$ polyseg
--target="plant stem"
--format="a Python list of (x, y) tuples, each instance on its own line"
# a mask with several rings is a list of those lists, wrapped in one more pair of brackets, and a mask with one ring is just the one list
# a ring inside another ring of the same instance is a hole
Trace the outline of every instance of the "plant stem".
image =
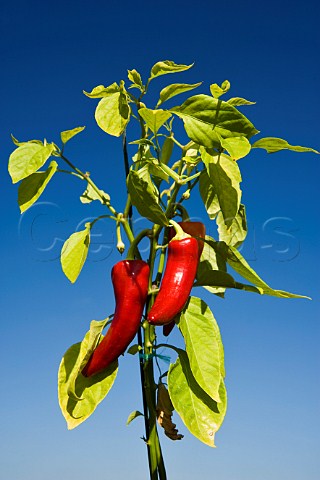
[(83, 172), (79, 169), (62, 154), (59, 156), (77, 173), (80, 177), (88, 182), (88, 183), (100, 197), (104, 205), (106, 205), (113, 214), (114, 216), (118, 216), (118, 213), (110, 203), (109, 197), (108, 199), (92, 180), (89, 175)]
[[(156, 404), (152, 402), (152, 391), (150, 387), (150, 381), (152, 382), (152, 386), (154, 389), (153, 370), (152, 364), (151, 362), (152, 373), (151, 377), (150, 366), (147, 365), (142, 356), (139, 356), (140, 381), (141, 383), (143, 410), (144, 414), (145, 434), (147, 450), (150, 480), (158, 480), (158, 475), (157, 470), (158, 460), (155, 454), (156, 451), (154, 447), (157, 443), (158, 438), (155, 424), (151, 429), (150, 414), (150, 408)], [(141, 258), (137, 245), (142, 238), (148, 234), (152, 234), (152, 231), (148, 230), (143, 230), (135, 239), (132, 229), (132, 207), (129, 192), (128, 194), (122, 222), (123, 227), (131, 243), (128, 253), (128, 256)], [(129, 162), (127, 148), (126, 136), (124, 132), (123, 139), (123, 153), (126, 179), (129, 173)], [(140, 327), (137, 336), (138, 345), (143, 348), (142, 332)], [(152, 276), (149, 277), (149, 288), (152, 281)], [(147, 366), (149, 375), (145, 372)], [(139, 117), (141, 124), (143, 124), (141, 117)], [(151, 272), (153, 268), (149, 262)], [(161, 479), (165, 480), (166, 477), (160, 477)]]
[[(126, 135), (126, 129), (123, 134), (123, 153), (125, 170), (126, 180), (129, 174), (129, 163), (127, 146)], [(125, 210), (125, 214), (129, 219), (131, 230), (132, 228), (131, 220), (132, 218), (132, 205), (131, 205), (129, 193), (128, 194), (128, 199), (127, 204)], [(128, 206), (128, 202), (130, 202), (129, 204)]]
[[(148, 445), (150, 450), (151, 468), (152, 473), (151, 480), (166, 480), (166, 474), (157, 430), (156, 407), (156, 385), (154, 380), (153, 361), (153, 351), (155, 339), (155, 327), (145, 322), (144, 327), (144, 351), (145, 361), (144, 365), (146, 397), (147, 401), (149, 416), (148, 416), (150, 432), (150, 435), (148, 439)], [(154, 235), (151, 241), (149, 260), (150, 269), (149, 286), (149, 291), (152, 290), (152, 279), (154, 267), (159, 228), (155, 226), (153, 229)], [(153, 301), (153, 296), (151, 296), (146, 307), (146, 315), (151, 308)]]

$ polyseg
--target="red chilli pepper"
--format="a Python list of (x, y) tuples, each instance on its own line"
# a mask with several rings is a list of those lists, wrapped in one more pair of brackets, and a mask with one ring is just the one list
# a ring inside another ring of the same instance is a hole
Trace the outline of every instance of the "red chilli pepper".
[[(204, 247), (204, 242), (198, 239), (201, 238), (205, 239), (206, 231), (205, 225), (201, 222), (183, 221), (185, 222), (178, 222), (184, 232), (194, 237), (199, 237), (197, 238), (198, 244), (198, 256), (199, 261)], [(163, 335), (168, 336), (171, 332), (175, 325), (175, 321), (173, 319), (170, 323), (163, 325)], [(173, 228), (170, 228), (169, 233), (168, 239), (170, 242), (174, 236), (175, 232)]]
[(101, 342), (94, 351), (88, 362), (82, 371), (83, 376), (89, 377), (105, 369), (124, 352), (137, 333), (148, 293), (148, 285), (150, 268), (148, 264), (141, 260), (125, 260), (119, 262), (113, 267), (111, 275), (113, 284), (116, 304), (115, 313), (109, 329)]
[(184, 233), (180, 226), (176, 224), (178, 233), (170, 242), (168, 248), (167, 264), (159, 292), (151, 309), (148, 314), (148, 323), (155, 325), (162, 325), (170, 323), (173, 319), (183, 308), (188, 299), (196, 275), (199, 258), (197, 240)]

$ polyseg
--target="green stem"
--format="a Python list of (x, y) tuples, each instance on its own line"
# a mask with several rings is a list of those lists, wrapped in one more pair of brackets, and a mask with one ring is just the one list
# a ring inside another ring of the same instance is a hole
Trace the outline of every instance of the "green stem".
[(147, 236), (151, 236), (152, 234), (152, 230), (150, 229), (144, 229), (135, 237), (130, 246), (127, 255), (127, 259), (135, 259), (137, 255), (137, 247), (141, 240)]
[[(92, 180), (89, 175), (83, 172), (79, 169), (68, 159), (61, 153), (60, 157), (76, 172), (76, 176), (82, 179), (87, 181), (98, 195), (104, 205), (106, 205), (116, 219), (119, 219), (119, 215), (115, 208), (111, 204), (109, 198), (104, 195), (104, 194)], [(121, 221), (125, 232), (130, 243), (134, 240), (134, 237), (131, 226), (131, 217), (128, 218), (122, 218)], [(139, 251), (137, 254), (137, 258), (141, 258)]]
[(73, 175), (81, 179), (82, 181), (83, 177), (82, 176), (72, 171), (62, 169), (58, 168), (57, 167), (57, 172), (62, 173)]
[(182, 219), (182, 221), (189, 221), (190, 219), (189, 215), (185, 207), (180, 204), (181, 203), (177, 203), (173, 206), (175, 207), (175, 211), (179, 211)]
[[(161, 450), (157, 431), (156, 404), (156, 387), (154, 379), (153, 363), (153, 359), (152, 355), (155, 341), (155, 328), (147, 322), (144, 322), (144, 349), (145, 361), (144, 365), (145, 379), (145, 386), (148, 409), (149, 414), (148, 419), (149, 421), (150, 435), (148, 439), (148, 444), (150, 451), (150, 455), (152, 476), (151, 480), (166, 480), (166, 474)], [(154, 235), (151, 241), (149, 260), (150, 271), (149, 284), (149, 291), (152, 290), (152, 280), (156, 253), (156, 249), (159, 231), (159, 226), (154, 226), (153, 231)], [(151, 295), (147, 303), (146, 310), (146, 315), (153, 304), (153, 295)]]
[(124, 217), (129, 219), (130, 228), (132, 229), (132, 206), (130, 194), (128, 192), (126, 204), (123, 215)]
[(180, 181), (180, 184), (183, 185), (193, 180), (201, 175), (201, 172), (197, 172), (197, 173), (187, 178)]
[(111, 204), (109, 198), (104, 195), (103, 193), (92, 180), (88, 174), (83, 172), (79, 169), (71, 162), (61, 153), (60, 157), (77, 173), (79, 177), (87, 181), (90, 186), (91, 186), (101, 199), (104, 205), (106, 205), (113, 214), (117, 217), (118, 213)]
[[(126, 131), (126, 129), (123, 134), (123, 154), (124, 160), (125, 170), (126, 180), (127, 178), (130, 170), (129, 165), (129, 161), (127, 148)], [(132, 215), (132, 207), (130, 199), (129, 192), (128, 194), (127, 204), (126, 206), (124, 216), (129, 218), (130, 229), (131, 228), (132, 230), (132, 225), (131, 221)], [(129, 200), (129, 205), (128, 203)]]
[(116, 221), (117, 221), (117, 218), (113, 216), (109, 215), (102, 215), (96, 218), (91, 222), (90, 221), (91, 228), (93, 227), (95, 223), (101, 219), (106, 218), (112, 219)]
[[(188, 190), (190, 194), (192, 190), (196, 185), (199, 181), (200, 180), (200, 176), (198, 176), (195, 180), (190, 186)], [(182, 194), (181, 199), (177, 202), (178, 204), (182, 203), (183, 199), (184, 201), (185, 199)]]
[(162, 245), (163, 248), (162, 248), (159, 260), (158, 269), (155, 282), (157, 286), (159, 286), (164, 269), (165, 263), (166, 250), (165, 245), (167, 245), (168, 241), (169, 230), (170, 229), (166, 228), (164, 233)]
[[(150, 480), (158, 480), (158, 476), (157, 469), (158, 461), (154, 454), (155, 450), (153, 447), (155, 440), (154, 436), (155, 429), (151, 427), (149, 416), (150, 406), (152, 403), (148, 397), (148, 392), (151, 392), (143, 358), (139, 356), (139, 361), (140, 377), (142, 393), (142, 399), (144, 416), (145, 430)], [(147, 235), (152, 235), (152, 231), (148, 228), (139, 233), (135, 239), (132, 226), (132, 205), (130, 195), (128, 193), (122, 221), (123, 227), (131, 244), (128, 251), (127, 258), (137, 258), (141, 259), (141, 256), (138, 247), (139, 242)], [(124, 133), (123, 140), (123, 153), (126, 176), (127, 179), (129, 172), (129, 162), (127, 148), (126, 136)], [(143, 347), (142, 332), (140, 327), (137, 333), (137, 338), (139, 346)], [(140, 123), (142, 131), (142, 136), (145, 135), (145, 131), (142, 118), (139, 116)], [(161, 477), (164, 479), (167, 477)]]
[(183, 151), (184, 147), (181, 143), (177, 141), (173, 135), (171, 135), (171, 138), (174, 143), (180, 148), (181, 148)]

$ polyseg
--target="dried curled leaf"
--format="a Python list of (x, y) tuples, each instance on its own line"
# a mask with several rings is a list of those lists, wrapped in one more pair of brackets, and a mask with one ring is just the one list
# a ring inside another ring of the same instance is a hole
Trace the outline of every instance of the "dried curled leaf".
[(176, 426), (172, 421), (172, 415), (174, 408), (172, 404), (170, 399), (169, 394), (164, 384), (160, 382), (158, 385), (157, 404), (156, 409), (157, 415), (157, 419), (159, 424), (164, 430), (166, 436), (172, 440), (181, 440), (183, 437), (183, 435), (178, 433)]

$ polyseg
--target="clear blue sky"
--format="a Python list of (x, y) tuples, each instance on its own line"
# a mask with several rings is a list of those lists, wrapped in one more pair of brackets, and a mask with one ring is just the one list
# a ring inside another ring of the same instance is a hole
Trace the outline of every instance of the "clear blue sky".
[[(78, 199), (83, 186), (58, 177), (50, 184), (42, 202), (21, 218), (16, 202), (17, 186), (13, 186), (7, 173), (7, 160), (13, 148), (9, 136), (11, 132), (19, 139), (45, 138), (58, 142), (60, 131), (87, 124), (87, 130), (69, 145), (68, 154), (83, 170), (89, 170), (118, 205), (123, 191), (118, 187), (123, 178), (120, 140), (108, 137), (96, 127), (93, 116), (95, 104), (81, 93), (99, 84), (108, 85), (125, 77), (127, 68), (137, 68), (144, 76), (157, 60), (171, 59), (178, 63), (195, 63), (193, 70), (154, 81), (153, 91), (168, 82), (204, 82), (203, 91), (207, 93), (210, 83), (231, 80), (231, 96), (242, 96), (258, 103), (244, 110), (264, 136), (281, 136), (291, 143), (320, 149), (319, 124), (319, 4), (314, 0), (295, 3), (287, 1), (247, 2), (172, 1), (168, 2), (121, 1), (67, 2), (28, 1), (2, 4), (0, 8), (1, 94), (0, 128), (1, 142), (2, 275), (1, 356), (2, 361), (0, 480), (11, 480), (132, 479), (146, 479), (146, 452), (142, 441), (143, 425), (139, 418), (129, 428), (124, 425), (130, 411), (141, 408), (136, 358), (124, 358), (114, 389), (88, 422), (69, 433), (58, 407), (56, 392), (57, 369), (64, 350), (81, 339), (91, 319), (102, 319), (114, 309), (109, 270), (119, 258), (112, 247), (114, 239), (107, 223), (96, 229), (106, 247), (100, 250), (95, 246), (77, 283), (72, 286), (63, 275), (57, 258), (61, 244), (83, 219), (101, 213), (99, 206), (82, 206)], [(242, 251), (262, 277), (274, 287), (310, 295), (314, 301), (269, 298), (241, 292), (229, 292), (224, 301), (203, 292), (220, 325), (225, 345), (229, 407), (226, 420), (216, 438), (217, 449), (213, 450), (191, 437), (176, 416), (177, 424), (186, 437), (176, 444), (162, 436), (169, 480), (271, 480), (315, 480), (319, 478), (319, 340), (319, 189), (320, 159), (317, 155), (282, 152), (271, 156), (257, 150), (241, 162), (244, 197), (251, 232)], [(191, 206), (192, 215), (207, 219), (196, 201)]]

